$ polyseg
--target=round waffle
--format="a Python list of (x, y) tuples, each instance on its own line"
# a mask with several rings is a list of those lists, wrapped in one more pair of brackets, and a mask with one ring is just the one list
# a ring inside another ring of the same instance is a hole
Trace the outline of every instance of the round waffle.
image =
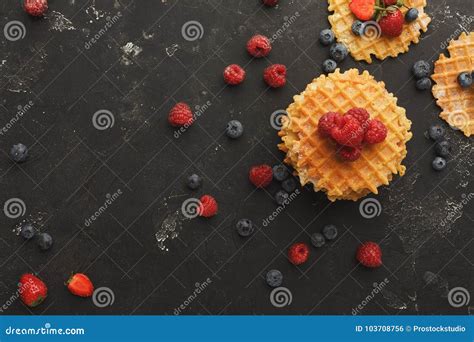
[[(294, 97), (294, 101), (287, 110), (288, 116), (282, 118), (282, 128), (279, 133), (283, 141), (278, 147), (286, 153), (285, 162), (291, 165), (297, 173), (302, 185), (312, 183), (315, 191), (325, 191), (330, 201), (342, 199), (355, 201), (371, 192), (377, 194), (379, 186), (389, 184), (394, 174), (404, 175), (405, 168), (401, 163), (407, 154), (406, 143), (413, 137), (410, 131), (411, 123), (405, 115), (405, 109), (397, 106), (397, 98), (387, 91), (383, 82), (378, 82), (365, 70), (361, 75), (355, 68), (343, 73), (338, 69), (328, 76), (322, 75), (309, 84), (304, 92)], [(386, 125), (388, 132), (386, 140), (379, 144), (363, 146), (361, 158), (354, 162), (342, 161), (336, 154), (335, 143), (317, 133), (319, 118), (330, 110), (343, 114), (354, 106), (367, 109), (373, 118), (379, 119)]]
[(474, 71), (474, 33), (467, 34), (463, 32), (458, 39), (450, 42), (448, 49), (450, 57), (441, 54), (439, 58), (435, 63), (434, 72), (432, 78), (436, 83), (432, 89), (433, 96), (437, 99), (438, 106), (442, 108), (440, 117), (446, 121), (453, 127), (462, 130), (467, 137), (471, 136), (474, 132), (474, 86), (464, 90), (459, 84), (457, 80), (458, 75), (462, 72), (470, 72)]
[[(427, 4), (425, 0), (404, 0), (407, 7), (417, 8), (419, 12), (418, 19), (413, 22), (404, 24), (403, 33), (398, 37), (393, 38), (380, 36), (380, 27), (374, 22), (372, 28), (368, 23), (366, 34), (357, 37), (353, 32), (351, 28), (353, 23), (356, 19), (349, 7), (351, 0), (329, 0), (329, 11), (334, 12), (328, 19), (338, 41), (346, 45), (354, 59), (358, 60), (363, 60), (370, 64), (373, 61), (371, 55), (375, 55), (378, 59), (383, 60), (389, 56), (395, 57), (402, 53), (407, 52), (411, 43), (418, 43), (422, 31), (426, 32), (431, 19), (424, 11)], [(403, 7), (401, 10), (405, 15), (407, 9)]]

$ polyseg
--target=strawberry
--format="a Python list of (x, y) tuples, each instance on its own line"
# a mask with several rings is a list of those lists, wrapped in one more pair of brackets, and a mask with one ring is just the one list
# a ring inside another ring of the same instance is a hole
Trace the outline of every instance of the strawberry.
[(368, 241), (360, 245), (358, 249), (356, 254), (356, 258), (363, 266), (371, 268), (376, 268), (382, 266), (382, 252), (380, 247), (377, 243)]
[(66, 284), (69, 291), (73, 294), (77, 296), (84, 297), (89, 297), (93, 295), (94, 287), (90, 279), (84, 274), (80, 273), (76, 273), (71, 276), (68, 280)]
[(363, 21), (365, 21), (369, 20), (374, 16), (375, 12), (375, 4), (376, 0), (352, 0), (349, 6), (350, 9), (355, 16), (359, 19)]
[(19, 287), (18, 291), (20, 295), (20, 298), (24, 304), (30, 307), (36, 307), (44, 301), (47, 296), (47, 287), (44, 282), (37, 277), (32, 274), (23, 274), (21, 277), (18, 285)]
[(405, 19), (403, 13), (398, 9), (390, 11), (391, 10), (387, 11), (385, 15), (381, 17), (378, 23), (381, 29), (382, 34), (389, 37), (397, 37), (401, 35), (403, 31), (403, 27)]

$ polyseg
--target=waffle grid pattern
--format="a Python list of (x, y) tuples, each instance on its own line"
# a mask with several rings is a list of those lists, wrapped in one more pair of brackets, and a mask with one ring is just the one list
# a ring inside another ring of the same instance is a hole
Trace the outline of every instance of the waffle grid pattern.
[[(280, 135), (283, 141), (279, 146), (287, 155), (285, 161), (295, 169), (302, 184), (312, 183), (316, 191), (325, 191), (331, 201), (342, 199), (355, 201), (371, 192), (377, 194), (379, 186), (389, 184), (394, 174), (404, 175), (405, 168), (401, 163), (406, 156), (406, 143), (413, 136), (409, 131), (411, 123), (406, 117), (404, 109), (396, 105), (397, 100), (393, 95), (388, 93), (383, 82), (378, 82), (365, 70), (361, 75), (355, 68), (341, 74), (338, 68), (334, 73), (327, 76), (323, 75), (313, 81), (303, 93), (294, 97), (294, 102), (288, 108), (288, 118), (284, 120)], [(361, 158), (353, 163), (341, 161), (337, 154), (337, 145), (329, 139), (321, 137), (317, 132), (319, 118), (330, 110), (343, 114), (353, 107), (364, 107), (371, 113), (371, 117), (379, 119), (387, 126), (388, 136), (384, 142), (376, 145), (364, 146)]]
[[(396, 38), (384, 37), (360, 37), (353, 34), (351, 28), (355, 18), (350, 10), (349, 5), (351, 0), (329, 0), (329, 11), (334, 13), (328, 18), (334, 32), (338, 41), (344, 43), (348, 48), (352, 56), (357, 60), (363, 60), (370, 64), (372, 61), (372, 55), (382, 60), (390, 56), (395, 57), (402, 53), (407, 52), (411, 43), (418, 43), (421, 31), (426, 32), (431, 19), (424, 11), (427, 4), (425, 0), (406, 0), (407, 7), (416, 7), (419, 11), (419, 16), (417, 20), (411, 23), (404, 25), (404, 29), (402, 35)], [(402, 8), (404, 14), (408, 9)]]
[(457, 83), (457, 76), (462, 72), (470, 72), (474, 71), (474, 33), (462, 33), (458, 39), (451, 42), (448, 48), (450, 58), (441, 53), (439, 59), (435, 63), (434, 73), (432, 77), (436, 84), (433, 88), (433, 95), (437, 100), (438, 106), (442, 108), (441, 117), (453, 127), (462, 130), (466, 136), (470, 137), (474, 132), (474, 86), (469, 89), (464, 89)]

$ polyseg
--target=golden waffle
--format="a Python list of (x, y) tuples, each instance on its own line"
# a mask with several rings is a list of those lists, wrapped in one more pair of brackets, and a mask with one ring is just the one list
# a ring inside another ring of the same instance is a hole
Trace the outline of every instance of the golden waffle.
[(470, 72), (474, 71), (474, 32), (467, 34), (463, 32), (458, 39), (450, 42), (448, 49), (450, 57), (441, 54), (439, 58), (435, 63), (434, 72), (432, 78), (436, 83), (432, 89), (433, 96), (437, 99), (438, 106), (442, 108), (440, 117), (446, 121), (453, 127), (457, 128), (463, 131), (466, 136), (471, 136), (474, 132), (474, 86), (464, 90), (459, 84), (457, 80), (458, 75), (462, 72)]
[[(431, 19), (424, 11), (426, 4), (426, 0), (405, 0), (406, 7), (416, 7), (419, 11), (419, 16), (417, 20), (411, 23), (405, 23), (402, 35), (395, 38), (380, 36), (380, 28), (377, 23), (371, 27), (367, 26), (367, 33), (360, 36), (354, 35), (351, 28), (353, 23), (356, 18), (352, 13), (349, 7), (351, 0), (329, 0), (329, 11), (334, 12), (328, 19), (338, 41), (345, 44), (348, 48), (352, 56), (357, 60), (365, 60), (368, 64), (372, 63), (372, 59), (371, 55), (375, 55), (378, 59), (383, 60), (389, 56), (395, 57), (402, 53), (407, 52), (411, 43), (418, 43), (421, 31), (426, 32)], [(400, 10), (405, 14), (407, 10), (405, 7)]]
[[(397, 99), (386, 90), (383, 82), (378, 82), (365, 70), (361, 75), (357, 69), (352, 69), (342, 74), (338, 69), (328, 76), (322, 75), (309, 84), (304, 92), (294, 97), (294, 101), (287, 110), (289, 116), (282, 118), (282, 128), (279, 134), (284, 142), (278, 148), (287, 153), (285, 162), (293, 166), (298, 174), (302, 185), (312, 183), (315, 191), (325, 191), (330, 200), (345, 199), (355, 201), (371, 192), (377, 194), (379, 185), (388, 185), (394, 174), (404, 175), (405, 168), (401, 163), (407, 154), (406, 143), (412, 136), (410, 131), (411, 123), (405, 115), (405, 109), (397, 106)], [(343, 114), (353, 107), (367, 108), (372, 118), (380, 119), (386, 126), (389, 131), (386, 140), (380, 144), (364, 145), (361, 157), (355, 162), (342, 161), (336, 154), (336, 145), (329, 138), (321, 137), (317, 132), (319, 118), (330, 110)]]

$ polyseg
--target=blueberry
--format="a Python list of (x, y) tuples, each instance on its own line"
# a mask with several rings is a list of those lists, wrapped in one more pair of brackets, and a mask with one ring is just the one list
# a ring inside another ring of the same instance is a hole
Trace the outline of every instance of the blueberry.
[(364, 29), (364, 25), (362, 21), (356, 20), (353, 23), (351, 28), (353, 33), (357, 36), (361, 36), (363, 33)]
[(318, 248), (322, 247), (325, 243), (325, 239), (323, 235), (319, 233), (313, 233), (311, 236), (311, 241), (314, 247)]
[(51, 236), (47, 233), (40, 233), (38, 236), (37, 242), (40, 249), (42, 250), (46, 250), (50, 249), (53, 243), (53, 240)]
[(20, 234), (25, 240), (29, 240), (34, 237), (36, 233), (36, 228), (32, 225), (33, 224), (27, 223), (21, 226)]
[(429, 63), (425, 61), (421, 60), (416, 62), (415, 63), (412, 70), (414, 75), (417, 79), (421, 79), (429, 76), (431, 72), (431, 67)]
[(323, 229), (323, 234), (327, 240), (334, 240), (337, 236), (338, 233), (337, 228), (335, 225), (326, 225)]
[(18, 163), (25, 162), (28, 156), (28, 149), (24, 144), (20, 143), (13, 145), (10, 151), (10, 155), (12, 159), (13, 160)]
[(326, 73), (330, 73), (334, 72), (337, 67), (337, 63), (333, 60), (332, 59), (328, 59), (324, 61), (322, 65), (323, 71)]
[(429, 129), (428, 134), (431, 139), (436, 141), (439, 140), (444, 137), (445, 131), (445, 130), (442, 126), (438, 125), (431, 125)]
[(252, 221), (248, 219), (241, 219), (237, 222), (236, 227), (236, 229), (238, 234), (243, 237), (247, 237), (253, 234), (254, 233), (254, 229)]
[(431, 79), (427, 77), (419, 79), (416, 83), (416, 88), (419, 90), (426, 90), (431, 89), (432, 85)]
[(228, 122), (226, 129), (226, 134), (229, 138), (236, 139), (242, 136), (244, 130), (243, 126), (241, 122), (237, 120), (232, 120)]
[(465, 72), (463, 72), (459, 74), (457, 78), (459, 85), (464, 88), (468, 88), (472, 86), (473, 80), (471, 73)]
[(281, 285), (283, 281), (283, 276), (281, 272), (273, 269), (273, 270), (268, 271), (266, 275), (266, 281), (269, 286), (273, 287), (277, 287)]
[(342, 62), (348, 55), (348, 51), (345, 45), (344, 45), (340, 43), (336, 43), (330, 46), (330, 54), (331, 58), (337, 62)]
[(445, 159), (441, 157), (437, 157), (433, 160), (432, 165), (433, 169), (437, 171), (441, 171), (442, 170), (446, 167), (447, 163)]
[(449, 156), (451, 152), (451, 146), (449, 142), (445, 140), (443, 141), (437, 142), (435, 146), (435, 151), (438, 156), (443, 157), (445, 158)]
[(289, 177), (289, 172), (288, 168), (284, 165), (282, 164), (278, 164), (273, 167), (273, 175), (274, 179), (281, 182), (282, 181), (283, 181)]
[(282, 182), (282, 187), (286, 192), (291, 193), (295, 191), (297, 187), (297, 183), (295, 179), (293, 178), (289, 178)]
[(279, 190), (275, 195), (275, 200), (278, 205), (282, 205), (288, 200), (289, 196), (289, 195), (286, 191), (282, 190)]
[(419, 15), (419, 11), (415, 8), (410, 8), (405, 15), (405, 21), (407, 22), (411, 22), (415, 21), (418, 17)]
[(196, 174), (192, 174), (192, 175), (188, 177), (187, 184), (188, 188), (192, 189), (193, 190), (197, 189), (201, 186), (202, 182), (202, 180), (200, 176)]
[(319, 40), (322, 45), (328, 46), (335, 42), (335, 36), (332, 30), (328, 29), (325, 29), (320, 32)]

